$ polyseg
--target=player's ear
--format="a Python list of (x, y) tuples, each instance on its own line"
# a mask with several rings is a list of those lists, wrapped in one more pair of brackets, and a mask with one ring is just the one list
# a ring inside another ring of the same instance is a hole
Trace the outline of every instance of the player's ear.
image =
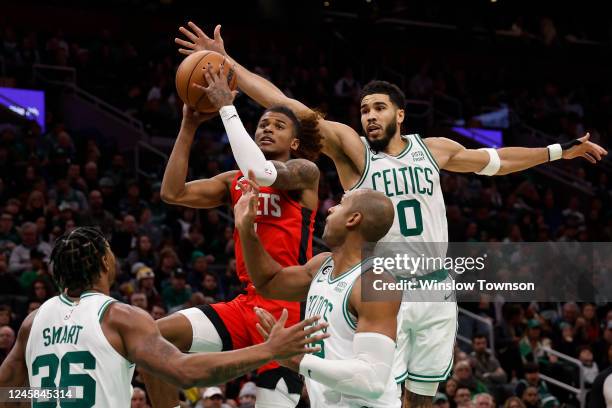
[(346, 227), (349, 228), (353, 228), (359, 225), (363, 219), (363, 215), (359, 212), (354, 212), (349, 215), (349, 216), (346, 222)]
[(405, 113), (404, 109), (397, 109), (396, 114), (396, 120), (399, 124), (403, 123), (405, 117)]
[(290, 147), (291, 150), (295, 152), (296, 151), (298, 150), (300, 144), (300, 140), (296, 137), (294, 137), (291, 142)]

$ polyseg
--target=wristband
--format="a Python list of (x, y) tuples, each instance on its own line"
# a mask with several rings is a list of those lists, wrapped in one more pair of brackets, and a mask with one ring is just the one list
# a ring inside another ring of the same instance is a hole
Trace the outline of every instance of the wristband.
[(228, 120), (234, 115), (238, 118), (238, 114), (236, 109), (234, 105), (228, 105), (224, 106), (219, 109), (219, 113), (223, 121), (224, 120)]
[(549, 162), (557, 160), (562, 158), (562, 154), (563, 150), (561, 145), (557, 143), (558, 144), (554, 144), (547, 146), (547, 147), (549, 158)]

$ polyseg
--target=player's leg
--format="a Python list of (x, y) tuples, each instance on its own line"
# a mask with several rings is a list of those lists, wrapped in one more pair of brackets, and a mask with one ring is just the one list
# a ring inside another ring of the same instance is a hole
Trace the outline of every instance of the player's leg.
[[(202, 307), (185, 309), (157, 321), (157, 325), (163, 337), (172, 343), (183, 352), (217, 352), (232, 348), (232, 342), (226, 327), (218, 314), (208, 304)], [(145, 375), (145, 383), (154, 408), (164, 408), (177, 406), (179, 402), (178, 395), (178, 388), (151, 375)]]
[[(258, 376), (256, 382), (257, 387), (256, 404), (256, 408), (295, 408), (299, 402), (303, 386), (303, 382), (300, 376), (291, 370), (278, 366), (277, 363), (273, 362), (264, 366), (258, 370)], [(252, 306), (256, 306), (261, 307), (267, 310), (278, 319), (284, 307), (289, 312), (289, 316), (286, 325), (290, 326), (300, 321), (300, 304), (296, 302), (288, 302), (271, 300), (255, 295), (249, 299), (253, 302), (245, 312), (245, 319), (250, 322), (247, 327), (254, 328), (257, 321), (257, 317), (252, 311)], [(257, 329), (249, 330), (253, 344), (261, 343), (263, 340)]]
[(454, 346), (457, 327), (457, 308), (455, 302), (414, 302), (407, 305), (412, 311), (415, 327), (414, 333), (411, 337), (411, 352), (408, 362), (408, 368), (405, 385), (406, 391), (404, 395), (404, 407), (417, 408), (431, 407), (433, 398), (437, 392), (439, 383), (447, 379), (450, 373), (452, 366)]

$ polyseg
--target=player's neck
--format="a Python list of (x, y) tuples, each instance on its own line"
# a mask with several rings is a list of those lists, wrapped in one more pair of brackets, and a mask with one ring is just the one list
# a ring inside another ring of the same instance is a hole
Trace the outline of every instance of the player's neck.
[(285, 153), (281, 153), (277, 154), (265, 154), (264, 157), (268, 160), (276, 161), (281, 162), (285, 162), (289, 161), (291, 157), (290, 153), (284, 154)]
[(384, 150), (384, 154), (385, 153), (389, 155), (396, 156), (402, 152), (405, 148), (408, 142), (401, 137), (401, 133), (399, 132), (392, 137), (387, 146)]
[(99, 285), (97, 284), (90, 288), (85, 290), (73, 291), (73, 292), (66, 290), (63, 291), (64, 295), (73, 300), (78, 300), (82, 296), (88, 293), (101, 293), (106, 295), (110, 294), (108, 289), (105, 290), (104, 285)]
[(347, 239), (343, 244), (336, 248), (332, 249), (332, 258), (334, 263), (334, 267), (332, 275), (334, 278), (341, 275), (362, 261), (361, 253), (362, 243), (353, 242), (353, 240)]

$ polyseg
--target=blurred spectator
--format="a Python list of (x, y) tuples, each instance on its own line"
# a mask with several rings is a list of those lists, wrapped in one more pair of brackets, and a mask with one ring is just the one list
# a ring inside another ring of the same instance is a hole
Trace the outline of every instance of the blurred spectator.
[(56, 186), (49, 191), (49, 199), (57, 203), (67, 202), (78, 211), (83, 211), (88, 209), (88, 204), (84, 194), (82, 192), (71, 187), (66, 176), (56, 181)]
[(13, 329), (9, 326), (0, 326), (0, 364), (2, 363), (12, 348), (15, 342), (15, 333)]
[(9, 213), (4, 212), (0, 217), (0, 252), (11, 251), (14, 247), (20, 243), (20, 238), (14, 226), (13, 219), (13, 215)]
[(195, 406), (195, 408), (223, 408), (223, 402), (225, 398), (223, 393), (221, 389), (217, 387), (209, 387), (202, 393), (202, 398)]
[(526, 386), (522, 391), (520, 395), (522, 401), (526, 408), (540, 408), (541, 406), (540, 402), (540, 398), (538, 394), (537, 388), (533, 386)]
[(523, 310), (519, 305), (507, 303), (502, 306), (502, 321), (497, 324), (495, 328), (495, 343), (497, 348), (500, 363), (505, 372), (511, 377), (522, 374), (522, 369), (521, 356), (519, 348), (519, 342), (522, 334), (520, 326), (523, 316)]
[(155, 282), (157, 288), (163, 287), (165, 282), (171, 278), (172, 274), (180, 265), (179, 261), (178, 256), (174, 250), (170, 248), (164, 248), (160, 253), (158, 266), (155, 272)]
[(149, 406), (147, 403), (146, 393), (142, 388), (138, 387), (134, 387), (132, 396), (131, 401), (131, 408), (148, 408)]
[(135, 292), (131, 294), (129, 304), (136, 307), (140, 308), (144, 310), (148, 310), (148, 306), (147, 297), (144, 293), (139, 292)]
[(11, 253), (9, 264), (9, 270), (14, 273), (18, 274), (33, 267), (30, 261), (30, 252), (32, 249), (36, 249), (44, 254), (46, 262), (51, 253), (51, 246), (46, 242), (40, 241), (39, 238), (36, 224), (29, 222), (25, 222), (21, 228), (21, 243), (15, 247)]
[(468, 360), (465, 360), (456, 362), (453, 368), (453, 378), (458, 382), (458, 388), (465, 387), (469, 388), (472, 394), (477, 394), (479, 393), (488, 392), (486, 385), (475, 377), (472, 372), (472, 368)]
[(523, 402), (519, 397), (514, 396), (509, 398), (505, 401), (503, 408), (526, 408), (524, 403)]
[(439, 408), (450, 408), (450, 405), (448, 397), (445, 394), (438, 392), (434, 397), (432, 402), (434, 407)]
[(97, 226), (109, 240), (112, 236), (115, 228), (115, 220), (112, 214), (108, 211), (104, 209), (104, 200), (101, 192), (97, 190), (92, 190), (89, 194), (89, 209), (82, 214), (81, 221), (82, 225), (88, 225)]
[(135, 217), (139, 217), (142, 212), (147, 206), (146, 202), (140, 197), (140, 187), (136, 181), (130, 181), (127, 186), (127, 196), (119, 201), (119, 206), (120, 214), (124, 216), (129, 214)]
[(171, 284), (163, 289), (162, 294), (162, 298), (169, 309), (174, 309), (186, 303), (190, 298), (192, 293), (190, 287), (186, 283), (186, 274), (179, 267), (173, 274), (171, 280)]
[(593, 358), (593, 354), (591, 350), (588, 346), (582, 346), (579, 352), (578, 357), (582, 365), (584, 376), (585, 383), (587, 387), (590, 387), (599, 373), (599, 369), (597, 364)]
[(30, 300), (36, 301), (41, 303), (41, 304), (54, 295), (54, 290), (50, 283), (45, 279), (41, 277), (37, 277), (33, 282), (31, 288)]
[(456, 405), (456, 406), (460, 406), (462, 404), (467, 403), (471, 401), (471, 392), (469, 388), (464, 386), (458, 386), (454, 397), (454, 401)]
[(13, 322), (12, 310), (10, 306), (5, 304), (0, 304), (0, 327), (5, 326), (11, 326)]
[(156, 320), (160, 319), (166, 316), (166, 310), (162, 304), (158, 303), (159, 304), (155, 304), (151, 307), (151, 311), (150, 313), (153, 319)]
[(147, 297), (147, 301), (148, 305), (152, 305), (160, 303), (162, 300), (155, 286), (155, 275), (152, 269), (146, 266), (141, 266), (143, 267), (138, 268), (136, 272), (137, 287), (136, 290), (142, 293)]
[(493, 397), (490, 394), (486, 393), (482, 393), (475, 395), (473, 398), (474, 407), (477, 408), (495, 408), (495, 405)]
[(524, 336), (520, 339), (519, 346), (520, 352), (524, 363), (530, 362), (535, 363), (546, 363), (549, 361), (545, 351), (546, 348), (550, 348), (550, 339), (541, 339), (541, 323), (536, 319), (530, 319), (527, 324), (527, 329)]
[(612, 345), (612, 320), (608, 320), (602, 337), (597, 341), (593, 345), (593, 350), (594, 354), (597, 358), (597, 361), (602, 368), (610, 366), (610, 361), (612, 361), (610, 356)]
[[(47, 279), (47, 272), (45, 262), (44, 263), (45, 254), (35, 248), (30, 251), (30, 257), (31, 269), (25, 270), (21, 275), (19, 279), (21, 285), (24, 290), (29, 289), (37, 278), (43, 278)], [(51, 280), (49, 276), (49, 283), (51, 283)]]
[(111, 242), (111, 247), (118, 258), (126, 258), (132, 249), (137, 248), (138, 245), (137, 224), (133, 215), (125, 215), (118, 230), (113, 234), (113, 238)]
[(9, 272), (7, 262), (6, 255), (0, 251), (0, 295), (17, 295), (22, 293), (21, 287), (19, 282), (17, 278), (13, 273)]
[[(522, 398), (523, 402), (529, 407), (529, 403), (525, 399), (525, 393), (528, 388), (534, 388), (539, 400), (549, 399), (551, 395), (547, 383), (540, 379), (539, 367), (534, 363), (527, 363), (525, 366), (525, 378), (518, 382), (515, 389), (515, 394)], [(527, 400), (532, 401), (533, 399), (531, 395), (529, 395)]]
[(132, 250), (127, 257), (126, 262), (127, 269), (131, 269), (132, 265), (133, 265), (137, 262), (143, 263), (151, 268), (155, 267), (158, 262), (158, 257), (157, 253), (153, 247), (151, 240), (148, 235), (142, 235), (138, 236), (137, 240), (138, 240), (137, 248)]
[(470, 355), (471, 359), (471, 364), (474, 368), (474, 376), (485, 385), (490, 392), (495, 396), (496, 400), (503, 398), (509, 391), (504, 386), (507, 381), (507, 376), (494, 354), (487, 350), (487, 337), (484, 335), (475, 335), (472, 340), (472, 346), (473, 350)]
[(257, 392), (255, 383), (250, 381), (243, 384), (242, 388), (240, 389), (239, 398), (239, 408), (255, 408), (256, 398), (256, 392)]

